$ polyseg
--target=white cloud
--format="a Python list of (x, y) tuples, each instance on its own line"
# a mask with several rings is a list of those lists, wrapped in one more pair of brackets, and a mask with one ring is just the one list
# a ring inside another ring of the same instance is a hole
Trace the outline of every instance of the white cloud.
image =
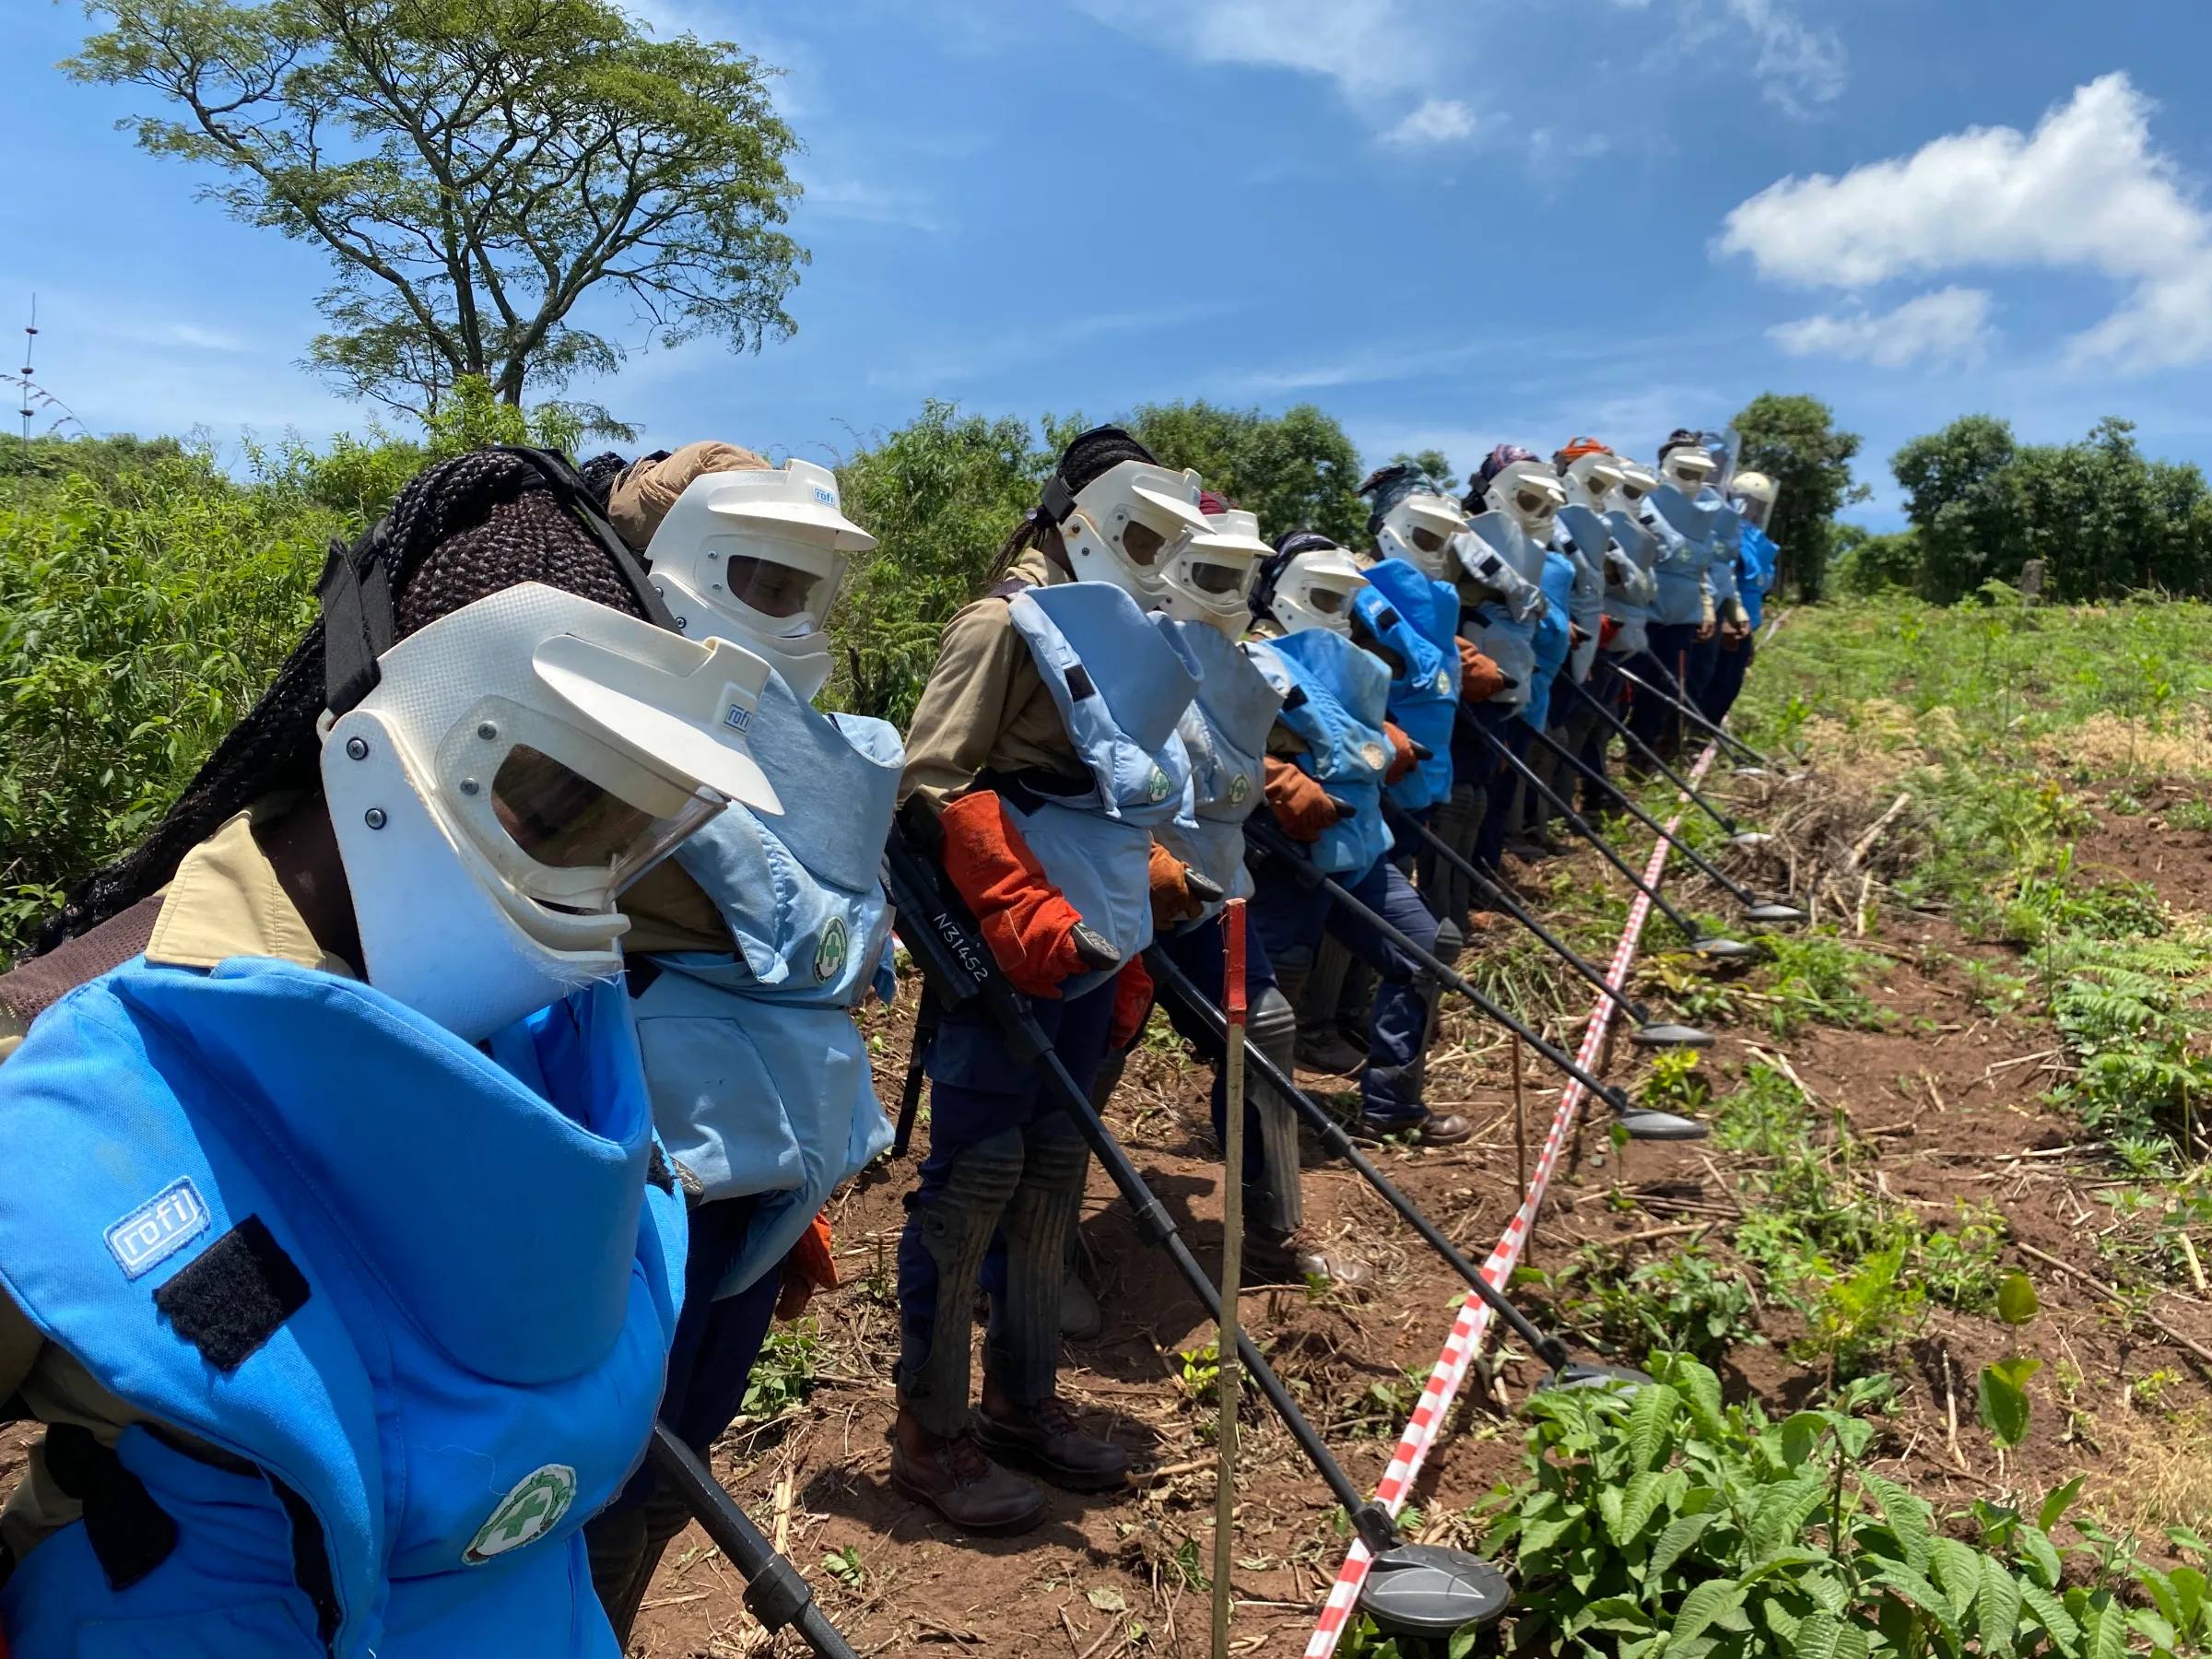
[(1404, 146), (1445, 142), (1468, 137), (1476, 129), (1477, 122), (1465, 101), (1429, 97), (1383, 135), (1384, 141)]
[(1769, 336), (1792, 356), (1824, 354), (1867, 361), (1878, 367), (1901, 368), (1920, 359), (1978, 360), (1987, 347), (1991, 298), (1986, 291), (1952, 286), (1909, 300), (1878, 317), (1863, 309), (1852, 316), (1820, 314), (1770, 328)]
[(1767, 99), (1794, 112), (1801, 111), (1800, 99), (1815, 102), (1831, 101), (1841, 92), (1845, 80), (1845, 52), (1834, 29), (1812, 29), (1777, 0), (1726, 0), (1727, 12), (1748, 30), (1760, 50), (1753, 68)]
[(1861, 165), (1841, 177), (1784, 178), (1730, 212), (1718, 245), (1722, 252), (1747, 254), (1762, 276), (1810, 287), (1860, 288), (1901, 276), (1983, 266), (2092, 268), (2134, 285), (2121, 307), (2070, 344), (2076, 359), (2108, 361), (2133, 370), (2180, 365), (2212, 356), (2212, 218), (2193, 200), (2174, 162), (2152, 146), (2149, 101), (2117, 72), (2078, 88), (2068, 102), (2049, 112), (2030, 135), (2008, 127), (1973, 128), (1933, 141), (1910, 157)]

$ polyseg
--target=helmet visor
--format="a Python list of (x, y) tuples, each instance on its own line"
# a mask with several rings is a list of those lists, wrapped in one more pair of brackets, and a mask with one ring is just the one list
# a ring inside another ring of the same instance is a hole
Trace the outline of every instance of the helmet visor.
[(1447, 546), (1449, 538), (1445, 535), (1424, 525), (1416, 525), (1410, 528), (1407, 538), (1413, 547), (1423, 553), (1435, 554), (1442, 552)]
[(1136, 565), (1148, 568), (1154, 565), (1159, 555), (1168, 544), (1168, 537), (1150, 525), (1139, 520), (1132, 519), (1124, 527), (1121, 534), (1121, 549)]
[(1192, 588), (1209, 596), (1221, 597), (1241, 594), (1245, 591), (1255, 566), (1250, 561), (1232, 563), (1206, 560), (1193, 560), (1185, 567), (1184, 578)]
[(1347, 590), (1316, 584), (1308, 588), (1305, 597), (1306, 606), (1317, 614), (1329, 617), (1335, 617), (1345, 614), (1348, 606), (1350, 595)]
[(834, 591), (831, 578), (822, 572), (755, 556), (733, 556), (724, 562), (724, 584), (732, 599), (762, 615), (781, 619), (805, 615), (820, 619)]
[(1524, 484), (1516, 489), (1514, 500), (1519, 512), (1529, 518), (1539, 521), (1548, 520), (1556, 511), (1557, 500), (1549, 491), (1533, 485)]
[(722, 809), (724, 804), (709, 791), (700, 790), (667, 818), (658, 818), (534, 747), (518, 743), (503, 757), (491, 783), (490, 803), (500, 828), (528, 859), (553, 869), (607, 871), (611, 891), (618, 893), (642, 875), (697, 828)]

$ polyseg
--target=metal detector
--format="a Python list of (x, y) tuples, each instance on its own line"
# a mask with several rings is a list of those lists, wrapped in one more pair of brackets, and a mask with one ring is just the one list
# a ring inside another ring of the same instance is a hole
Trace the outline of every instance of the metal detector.
[[(964, 905), (895, 824), (886, 848), (884, 880), (905, 925), (901, 933), (946, 1008), (979, 998), (999, 1026), (1014, 1060), (1033, 1065), (1049, 1097), (1070, 1116), (1133, 1212), (1142, 1233), (1163, 1250), (1218, 1328), (1222, 1311), (1218, 1291), (1185, 1244), (1178, 1229), (1065, 1068), (1020, 994), (1006, 981)], [(1375, 1561), (1360, 1606), (1381, 1626), (1417, 1633), (1492, 1623), (1506, 1610), (1511, 1586), (1501, 1571), (1468, 1552), (1407, 1545), (1386, 1509), (1353, 1485), (1248, 1334), (1239, 1330), (1234, 1342), (1241, 1362), (1345, 1512)]]
[(1688, 702), (1653, 685), (1619, 664), (1608, 664), (1610, 670), (1623, 680), (1653, 697), (1702, 729), (1713, 738), (1750, 761), (1755, 767), (1776, 769), (1776, 763), (1703, 714)]
[(1532, 727), (1535, 739), (1586, 778), (1608, 790), (1630, 815), (1676, 848), (1687, 861), (1729, 893), (1743, 906), (1747, 921), (1784, 924), (1806, 921), (1806, 912), (1779, 900), (1765, 900), (1733, 880), (1606, 780), (1581, 758), (1542, 731)]
[[(1631, 747), (1680, 792), (1685, 799), (1712, 819), (1739, 846), (1760, 845), (1771, 838), (1760, 832), (1744, 830), (1735, 819), (1710, 803), (1697, 788), (1670, 767), (1647, 742), (1638, 736), (1600, 699), (1578, 682), (1566, 678), (1567, 687), (1595, 712), (1602, 723)], [(1625, 802), (1628, 796), (1617, 789), (1613, 792)], [(1560, 746), (1547, 741), (1547, 746), (1557, 750)]]
[[(1684, 687), (1657, 657), (1646, 655), (1645, 659), (1657, 670), (1666, 688), (1659, 693), (1725, 740), (1755, 763), (1748, 768), (1739, 763), (1735, 768), (1738, 775), (1760, 777), (1777, 776), (1782, 782), (1801, 782), (1809, 774), (1801, 771), (1794, 771), (1759, 751), (1722, 727), (1707, 721), (1690, 706)], [(1615, 671), (1640, 684), (1643, 683), (1624, 668), (1615, 664)]]
[[(1474, 986), (1470, 982), (1359, 900), (1332, 877), (1324, 873), (1274, 822), (1248, 819), (1244, 826), (1248, 845), (1285, 861), (1300, 884), (1321, 889), (1335, 905), (1369, 926), (1447, 988), (1468, 999), (1488, 1018), (1522, 1039), (1543, 1058), (1601, 1100), (1625, 1121), (1640, 1110), (1618, 1087), (1602, 1082), (1572, 1058)], [(1701, 1125), (1696, 1128), (1698, 1137), (1705, 1133)]]
[(1477, 886), (1487, 899), (1522, 925), (1637, 1024), (1630, 1041), (1642, 1047), (1711, 1047), (1715, 1040), (1711, 1033), (1675, 1022), (1654, 1022), (1642, 1006), (1615, 986), (1583, 958), (1540, 924), (1518, 900), (1408, 812), (1384, 798), (1384, 816), (1391, 828), (1422, 841)]
[(702, 1527), (746, 1580), (745, 1606), (771, 1633), (794, 1624), (818, 1659), (857, 1659), (853, 1651), (813, 1598), (809, 1586), (787, 1558), (777, 1552), (698, 1456), (665, 1425), (656, 1421), (646, 1455), (656, 1475), (674, 1488)]
[[(1575, 1386), (1604, 1379), (1644, 1383), (1652, 1380), (1643, 1373), (1575, 1360), (1564, 1341), (1538, 1327), (1467, 1259), (1411, 1199), (1379, 1170), (1330, 1112), (1303, 1091), (1257, 1045), (1246, 1045), (1247, 1090), (1254, 1078), (1279, 1093), (1315, 1133), (1327, 1151), (1345, 1159), (1554, 1372), (1554, 1386)], [(1226, 1016), (1157, 945), (1146, 951), (1144, 959), (1156, 985), (1221, 1041), (1226, 1041)]]
[(1573, 831), (1584, 839), (1683, 935), (1692, 952), (1717, 959), (1742, 959), (1755, 955), (1755, 947), (1744, 942), (1701, 933), (1615, 850), (1576, 810), (1529, 767), (1504, 741), (1463, 707), (1458, 712), (1461, 725), (1476, 734), (1560, 816)]

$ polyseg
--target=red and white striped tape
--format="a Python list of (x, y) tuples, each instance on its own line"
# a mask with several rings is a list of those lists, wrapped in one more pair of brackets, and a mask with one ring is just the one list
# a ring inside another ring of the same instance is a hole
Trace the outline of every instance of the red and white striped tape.
[[(1467, 1294), (1375, 1495), (1394, 1517), (1400, 1512), (1487, 1330), (1491, 1311), (1471, 1289)], [(1506, 1286), (1524, 1249), (1558, 1159), (1585, 1094), (1581, 1083), (1571, 1080), (1563, 1092), (1524, 1200), (1479, 1270), (1492, 1286)], [(1351, 1617), (1371, 1559), (1363, 1542), (1354, 1540), (1305, 1650), (1306, 1659), (1330, 1659)], [(1606, 976), (1609, 984), (1623, 990), (1651, 905), (1649, 897), (1637, 893)], [(1597, 999), (1575, 1060), (1584, 1071), (1594, 1067), (1616, 1007), (1610, 997)], [(1663, 876), (1670, 842), (1659, 840), (1642, 875), (1646, 885), (1656, 888)], [(1688, 776), (1693, 786), (1710, 768), (1717, 751), (1708, 744)], [(1679, 813), (1665, 827), (1671, 835), (1682, 821)]]

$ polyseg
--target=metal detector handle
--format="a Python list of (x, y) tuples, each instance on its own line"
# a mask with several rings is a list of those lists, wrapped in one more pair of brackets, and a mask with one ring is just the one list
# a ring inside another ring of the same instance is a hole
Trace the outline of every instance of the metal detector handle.
[(1463, 706), (1457, 712), (1458, 724), (1479, 737), (1531, 787), (1559, 814), (1574, 832), (1589, 842), (1636, 890), (1643, 895), (1688, 939), (1694, 942), (1702, 936), (1677, 910), (1622, 858), (1572, 806), (1532, 771), (1497, 735), (1493, 733)]
[[(1539, 1357), (1555, 1371), (1568, 1363), (1571, 1355), (1561, 1340), (1539, 1329), (1488, 1280), (1395, 1184), (1370, 1160), (1338, 1123), (1278, 1068), (1262, 1048), (1247, 1044), (1247, 1064), (1259, 1080), (1283, 1096), (1333, 1154), (1344, 1158), (1398, 1214)], [(1219, 1037), (1225, 1035), (1226, 1014), (1206, 998), (1158, 945), (1148, 947), (1144, 956), (1155, 982)]]
[(1649, 693), (1688, 718), (1723, 742), (1762, 766), (1776, 767), (1775, 763), (1687, 703), (1644, 680), (1621, 665), (1607, 665), (1610, 671), (1630, 685)]
[(1694, 805), (1729, 833), (1735, 833), (1738, 826), (1735, 820), (1711, 805), (1689, 782), (1669, 767), (1652, 747), (1636, 735), (1594, 696), (1580, 684), (1569, 678), (1569, 688), (1589, 705), (1608, 727), (1640, 753)]
[(1357, 900), (1342, 885), (1315, 867), (1274, 824), (1247, 819), (1245, 834), (1267, 853), (1287, 860), (1300, 882), (1320, 888), (1335, 905), (1359, 918), (1450, 989), (1467, 998), (1486, 1016), (1523, 1039), (1551, 1065), (1619, 1112), (1631, 1109), (1622, 1091), (1595, 1078), (1573, 1059), (1506, 1010), (1379, 914)]
[(1411, 814), (1384, 798), (1384, 816), (1394, 830), (1402, 829), (1430, 847), (1437, 854), (1477, 885), (1478, 888), (1610, 1001), (1641, 1023), (1649, 1024), (1648, 1017), (1639, 1005), (1598, 973), (1593, 966), (1544, 926), (1513, 898)]
[(907, 1156), (918, 1117), (924, 1079), (924, 1058), (941, 1019), (942, 1008), (925, 977), (912, 1033), (909, 1062), (902, 1085), (899, 1113), (890, 1155), (895, 1159)]
[(772, 1632), (793, 1624), (819, 1659), (856, 1659), (855, 1653), (816, 1602), (806, 1581), (786, 1557), (778, 1553), (695, 1453), (665, 1425), (656, 1421), (646, 1455), (656, 1475), (676, 1490), (702, 1527), (747, 1581), (744, 1603), (762, 1626)]
[[(916, 954), (927, 971), (950, 977), (949, 1006), (981, 996), (1018, 1060), (1034, 1065), (1046, 1089), (1072, 1120), (1132, 1210), (1142, 1233), (1163, 1249), (1218, 1328), (1222, 1312), (1218, 1291), (1183, 1241), (1172, 1217), (1153, 1194), (1088, 1097), (1076, 1084), (1020, 994), (1006, 981), (962, 905), (894, 824), (885, 850), (886, 885), (903, 915), (917, 919), (928, 945)], [(1241, 1362), (1374, 1554), (1400, 1547), (1403, 1541), (1386, 1510), (1355, 1488), (1249, 1335), (1239, 1331), (1235, 1346)]]

